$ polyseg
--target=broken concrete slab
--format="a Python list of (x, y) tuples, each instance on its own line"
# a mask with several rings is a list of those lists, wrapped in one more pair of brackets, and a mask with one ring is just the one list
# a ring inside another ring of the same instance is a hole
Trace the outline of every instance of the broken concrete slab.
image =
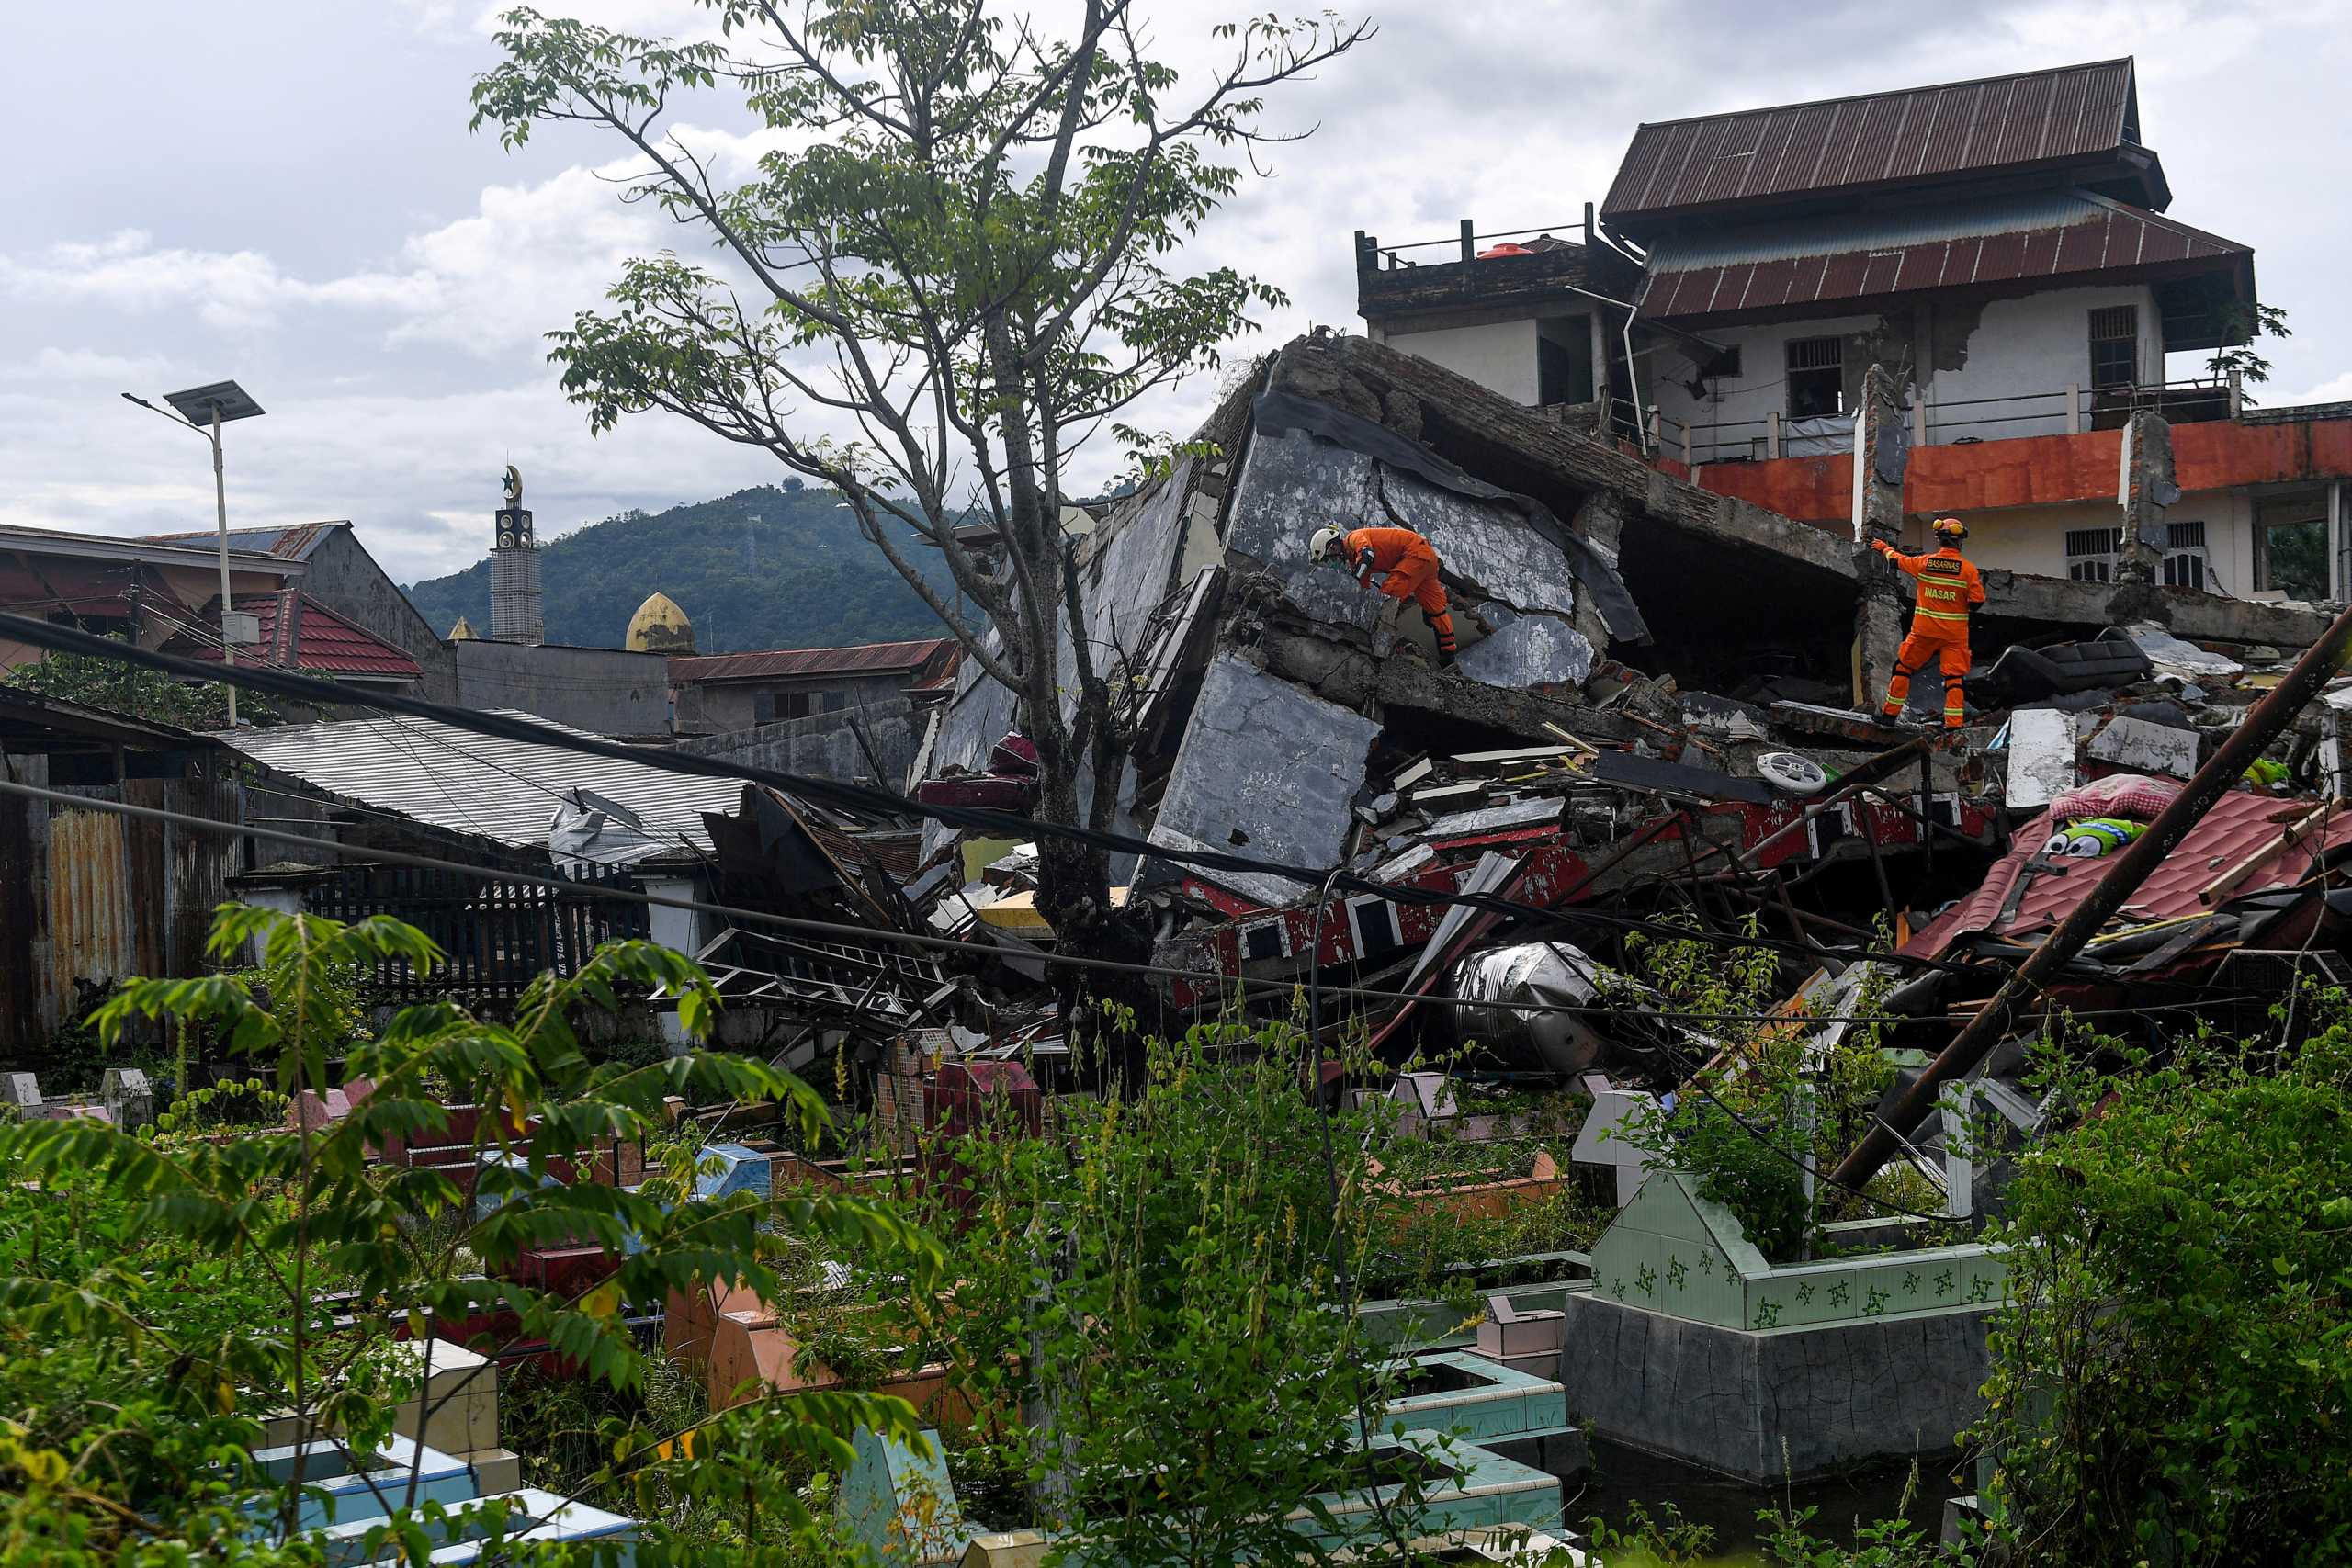
[[(1340, 860), (1353, 819), (1352, 800), (1365, 782), (1366, 760), (1382, 726), (1264, 671), (1231, 653), (1220, 653), (1210, 663), (1192, 720), (1166, 784), (1151, 841), (1179, 848), (1187, 840), (1224, 851), (1290, 864), (1329, 865)], [(1229, 874), (1201, 874), (1223, 886)]]
[(2012, 808), (2029, 809), (2042, 807), (2076, 783), (2076, 771), (2074, 716), (2051, 709), (2022, 709), (2013, 714), (2009, 724), (2007, 780), (2004, 800)]
[(2137, 773), (2159, 773), (2184, 780), (2193, 777), (2199, 759), (2198, 733), (2131, 716), (2113, 717), (2091, 738), (2084, 752), (2090, 759), (2113, 764)]

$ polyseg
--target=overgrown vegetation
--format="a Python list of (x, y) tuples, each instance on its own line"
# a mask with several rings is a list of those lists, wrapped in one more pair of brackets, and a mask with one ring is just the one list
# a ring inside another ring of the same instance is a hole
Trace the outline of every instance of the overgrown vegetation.
[(2352, 1003), (2332, 992), (2302, 999), (2319, 1025), (2298, 1047), (2193, 1038), (2158, 1062), (2124, 1057), (2112, 1072), (2082, 1067), (2083, 1045), (2044, 1054), (2041, 1085), (2081, 1120), (2023, 1160), (2007, 1198), (2013, 1306), (1996, 1321), (1985, 1437), (1999, 1460), (1996, 1501), (2007, 1529), (2044, 1562), (2341, 1562), (2352, 1550), (2352, 1327), (2344, 1307), (2352, 1284)]
[[(428, 971), (439, 956), (415, 930), (380, 918), (351, 925), (229, 905), (211, 933), (215, 957), (233, 961), (261, 943), (268, 1002), (238, 975), (128, 982), (97, 1015), (109, 1036), (140, 1017), (202, 1021), (268, 1075), (276, 1094), (326, 1088), (325, 1061), (338, 1055), (375, 1086), (348, 1118), (323, 1130), (248, 1127), (229, 1138), (177, 1127), (144, 1139), (88, 1121), (9, 1123), (0, 1134), (0, 1560), (62, 1563), (279, 1561), (292, 1534), (301, 1474), (272, 1481), (251, 1464), (268, 1412), (368, 1449), (389, 1432), (403, 1388), (380, 1348), (403, 1334), (553, 1347), (592, 1389), (621, 1396), (596, 1415), (596, 1447), (553, 1445), (576, 1484), (641, 1517), (640, 1562), (775, 1560), (823, 1549), (831, 1535), (800, 1489), (768, 1479), (779, 1455), (838, 1469), (854, 1426), (911, 1435), (914, 1413), (901, 1401), (849, 1393), (741, 1406), (679, 1430), (695, 1414), (658, 1398), (665, 1376), (622, 1322), (629, 1307), (721, 1277), (775, 1291), (774, 1225), (893, 1258), (912, 1290), (935, 1290), (936, 1251), (893, 1213), (854, 1199), (807, 1194), (772, 1206), (753, 1196), (680, 1203), (673, 1179), (638, 1190), (545, 1179), (616, 1138), (660, 1138), (663, 1096), (698, 1089), (782, 1107), (814, 1136), (823, 1111), (804, 1085), (759, 1063), (700, 1051), (641, 1066), (592, 1066), (578, 1049), (571, 1015), (658, 986), (679, 997), (682, 1021), (699, 1035), (715, 1002), (707, 979), (687, 960), (644, 942), (604, 946), (570, 979), (543, 975), (503, 1023), (442, 1001), (407, 1009), (373, 1041), (351, 1033), (345, 976), (390, 956)], [(525, 1247), (574, 1237), (597, 1243), (620, 1259), (610, 1280), (573, 1297), (516, 1282)], [(443, 1169), (374, 1163), (370, 1149), (454, 1135), (477, 1157), (476, 1201)], [(398, 1508), (381, 1538), (424, 1529), (425, 1516)]]
[[(84, 655), (53, 653), (37, 662), (19, 665), (5, 672), (6, 683), (41, 695), (110, 710), (152, 722), (197, 731), (226, 727), (228, 687), (219, 682), (187, 682), (119, 660)], [(240, 717), (248, 722), (267, 722), (274, 716), (264, 700), (248, 693), (240, 702)]]
[[(998, 1509), (1009, 1476), (1027, 1483), (1028, 1521), (1091, 1539), (1125, 1564), (1208, 1564), (1289, 1556), (1301, 1543), (1283, 1519), (1301, 1504), (1360, 1484), (1358, 1415), (1381, 1433), (1382, 1385), (1337, 1274), (1358, 1275), (1387, 1213), (1366, 1157), (1390, 1112), (1377, 1105), (1323, 1114), (1306, 1094), (1308, 1053), (1296, 1031), (1199, 1027), (1176, 1043), (1147, 1042), (1140, 1090), (1126, 1102), (1063, 1099), (1052, 1137), (1020, 1136), (1002, 1124), (929, 1144), (912, 1215), (943, 1240), (953, 1294), (929, 1304), (868, 1260), (860, 1269), (871, 1313), (888, 1318), (906, 1364), (942, 1362), (950, 1392), (975, 1415), (969, 1472), (994, 1477)], [(1414, 1487), (1391, 1507), (1394, 1528), (1411, 1533)]]

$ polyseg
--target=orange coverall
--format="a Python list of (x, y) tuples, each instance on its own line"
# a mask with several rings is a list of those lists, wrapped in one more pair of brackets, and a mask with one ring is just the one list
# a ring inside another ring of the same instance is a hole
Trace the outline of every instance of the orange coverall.
[(1964, 726), (1962, 682), (1970, 665), (1969, 610), (1984, 602), (1985, 592), (1978, 570), (1951, 545), (1918, 557), (1904, 556), (1880, 539), (1871, 543), (1899, 570), (1916, 580), (1916, 606), (1911, 629), (1899, 649), (1883, 707), (1884, 717), (1898, 717), (1909, 693), (1910, 678), (1932, 660), (1939, 662), (1944, 687), (1944, 727), (1954, 730)]
[(1427, 538), (1411, 530), (1395, 527), (1363, 527), (1347, 532), (1344, 544), (1363, 587), (1371, 587), (1373, 572), (1385, 573), (1379, 590), (1390, 598), (1416, 603), (1435, 637), (1440, 658), (1450, 661), (1457, 652), (1454, 628), (1440, 578), (1440, 558)]

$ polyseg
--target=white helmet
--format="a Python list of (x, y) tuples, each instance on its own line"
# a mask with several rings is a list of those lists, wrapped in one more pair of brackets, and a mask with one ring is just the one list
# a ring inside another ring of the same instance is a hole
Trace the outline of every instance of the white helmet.
[(1313, 536), (1311, 545), (1311, 559), (1319, 562), (1329, 559), (1332, 547), (1340, 543), (1344, 537), (1343, 531), (1336, 526), (1327, 525), (1317, 529)]

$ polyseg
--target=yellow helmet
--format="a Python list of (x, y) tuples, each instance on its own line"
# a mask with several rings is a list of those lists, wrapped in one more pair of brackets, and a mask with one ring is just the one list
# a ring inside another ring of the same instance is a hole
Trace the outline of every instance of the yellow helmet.
[(1955, 545), (1968, 537), (1968, 529), (1959, 518), (1947, 516), (1935, 520), (1932, 525), (1932, 532), (1939, 541)]

